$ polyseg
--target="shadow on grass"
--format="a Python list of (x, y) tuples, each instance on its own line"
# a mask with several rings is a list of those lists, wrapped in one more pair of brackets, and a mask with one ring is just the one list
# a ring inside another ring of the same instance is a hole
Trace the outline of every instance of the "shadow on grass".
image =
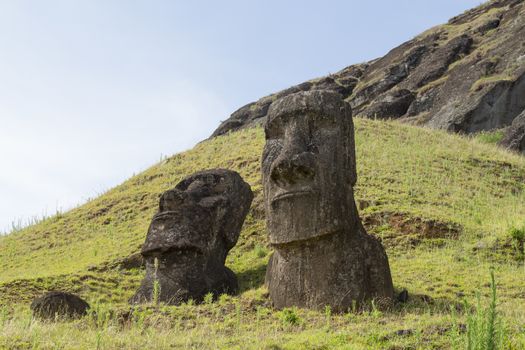
[(412, 294), (407, 302), (403, 303), (397, 303), (392, 311), (395, 313), (414, 313), (418, 314), (430, 312), (450, 313), (453, 310), (458, 313), (463, 313), (465, 311), (465, 304), (460, 298), (456, 299), (441, 297), (435, 298), (422, 294)]
[(237, 273), (238, 280), (239, 284), (239, 293), (243, 292), (250, 289), (256, 289), (262, 286), (264, 283), (265, 276), (267, 264), (262, 262), (255, 266), (250, 269)]

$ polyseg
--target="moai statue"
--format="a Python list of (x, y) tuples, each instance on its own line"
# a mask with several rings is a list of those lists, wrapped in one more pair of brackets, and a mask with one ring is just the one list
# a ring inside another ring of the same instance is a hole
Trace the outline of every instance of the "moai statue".
[(356, 182), (356, 164), (353, 121), (350, 107), (337, 93), (322, 91), (311, 91), (293, 94), (274, 102), (270, 109), (265, 127), (266, 141), (262, 161), (265, 206), (270, 244), (275, 248), (267, 269), (266, 280), (272, 302), (278, 308), (294, 306), (321, 309), (328, 305), (336, 312), (343, 312), (367, 300), (374, 299), (389, 303), (394, 293), (388, 260), (384, 248), (376, 238), (367, 234), (359, 218), (354, 199), (353, 187)]
[(225, 266), (225, 260), (230, 249), (234, 247), (253, 198), (251, 188), (237, 172), (221, 169), (214, 169), (196, 173), (182, 180), (175, 188), (164, 193), (160, 199), (159, 211), (154, 217), (150, 225), (146, 239), (141, 251), (146, 264), (146, 275), (140, 287), (130, 302), (139, 303), (155, 300), (171, 304), (179, 304), (191, 299), (199, 303), (206, 294), (211, 292), (216, 296), (223, 293), (234, 294), (238, 288), (237, 279), (234, 273)]

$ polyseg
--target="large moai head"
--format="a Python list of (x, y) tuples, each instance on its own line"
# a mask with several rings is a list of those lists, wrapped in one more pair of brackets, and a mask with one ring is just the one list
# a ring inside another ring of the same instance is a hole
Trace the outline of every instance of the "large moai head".
[(340, 231), (346, 227), (352, 227), (356, 219), (353, 189), (356, 179), (354, 131), (350, 107), (336, 92), (312, 91), (298, 93), (285, 97), (273, 103), (269, 111), (265, 129), (266, 141), (262, 161), (262, 168), (268, 229), (271, 244), (283, 244), (315, 238)]
[(146, 277), (132, 302), (151, 301), (154, 281), (158, 281), (160, 285), (160, 300), (174, 304), (191, 299), (198, 301), (207, 293), (235, 292), (237, 284), (235, 276), (224, 265), (227, 254), (236, 244), (245, 218), (249, 210), (253, 195), (249, 185), (236, 172), (223, 169), (214, 169), (196, 173), (182, 180), (175, 188), (164, 193), (160, 199), (159, 210), (151, 222), (146, 239), (141, 251), (146, 263)]
[(262, 166), (267, 224), (271, 244), (274, 248), (274, 253), (270, 259), (266, 274), (266, 282), (273, 305), (278, 308), (295, 306), (322, 309), (328, 304), (335, 312), (342, 312), (369, 299), (392, 300), (393, 288), (387, 256), (379, 241), (366, 233), (360, 221), (355, 205), (353, 190), (356, 180), (356, 168), (354, 130), (350, 106), (337, 93), (320, 91), (294, 93), (271, 104), (265, 129), (266, 139), (262, 162)]

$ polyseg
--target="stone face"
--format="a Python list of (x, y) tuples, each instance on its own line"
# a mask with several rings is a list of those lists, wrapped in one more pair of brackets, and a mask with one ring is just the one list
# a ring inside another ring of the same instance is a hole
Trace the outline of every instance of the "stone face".
[(518, 152), (525, 153), (525, 109), (519, 116), (515, 118), (512, 124), (506, 131), (504, 137), (500, 143), (503, 146), (510, 150)]
[(379, 241), (365, 232), (358, 215), (354, 199), (353, 188), (356, 182), (354, 131), (350, 106), (342, 100), (338, 93), (323, 91), (310, 91), (293, 94), (274, 102), (270, 108), (265, 128), (266, 140), (262, 161), (265, 206), (270, 243), (275, 251), (269, 262), (266, 279), (272, 301), (277, 308), (292, 306), (320, 309), (329, 304), (334, 311), (346, 311), (355, 303), (374, 298), (392, 300), (393, 289), (387, 256)]
[(53, 292), (49, 292), (33, 300), (33, 301), (30, 307), (34, 317), (47, 320), (53, 320), (56, 318), (77, 318), (86, 314), (89, 307), (88, 303), (76, 295), (64, 292), (54, 291)]
[(224, 293), (235, 293), (238, 289), (236, 275), (223, 264), (230, 249), (234, 247), (238, 239), (243, 222), (249, 210), (253, 195), (249, 185), (236, 172), (223, 169), (214, 169), (196, 173), (182, 180), (175, 188), (164, 193), (160, 199), (159, 210), (151, 222), (146, 239), (141, 251), (146, 267), (146, 275), (140, 287), (130, 302), (138, 303), (156, 300), (172, 304), (178, 304), (192, 299), (199, 303), (208, 292), (217, 295)]

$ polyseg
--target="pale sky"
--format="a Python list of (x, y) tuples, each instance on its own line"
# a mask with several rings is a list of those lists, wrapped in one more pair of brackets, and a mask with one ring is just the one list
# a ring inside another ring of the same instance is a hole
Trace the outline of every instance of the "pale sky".
[(432, 26), (445, 22), (451, 17), (480, 4), (480, 0), (379, 0), (373, 1), (351, 0), (220, 0), (195, 1), (169, 0), (0, 0), (0, 232), (8, 231), (12, 222), (71, 208), (114, 186), (158, 161), (162, 155), (170, 155), (188, 149), (207, 136), (237, 108), (260, 97), (312, 78), (335, 72), (351, 64), (375, 58)]

